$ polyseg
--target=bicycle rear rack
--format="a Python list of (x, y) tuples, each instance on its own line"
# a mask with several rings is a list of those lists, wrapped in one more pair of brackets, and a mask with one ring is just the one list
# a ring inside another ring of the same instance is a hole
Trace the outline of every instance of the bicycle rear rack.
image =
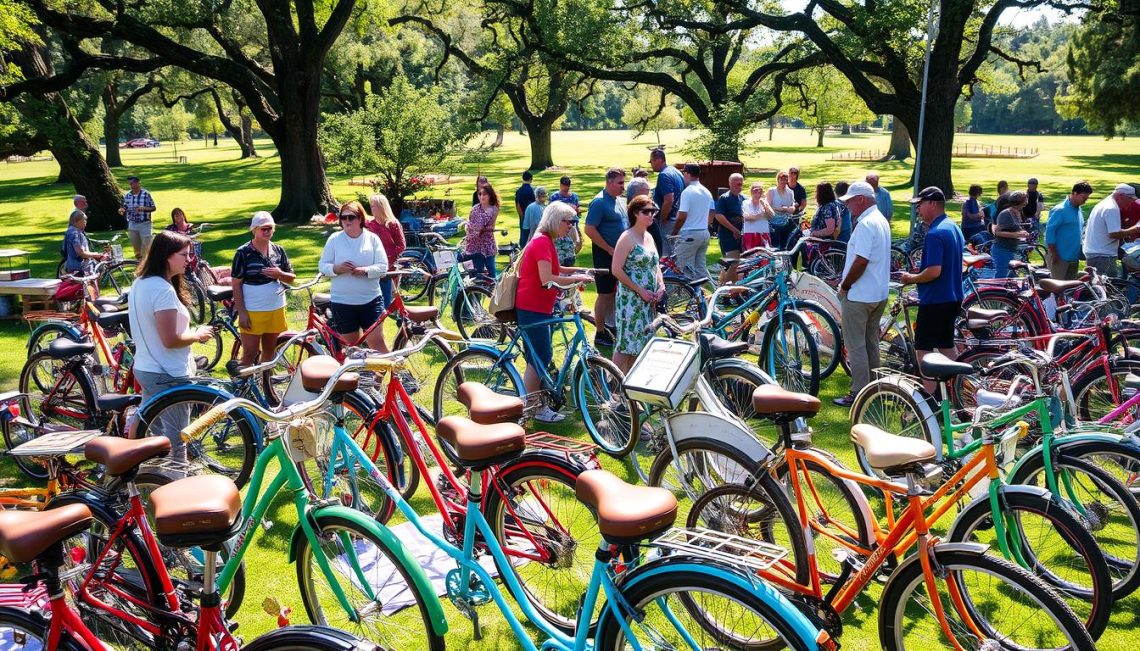
[(23, 443), (8, 451), (8, 455), (17, 456), (40, 457), (55, 457), (73, 454), (82, 454), (85, 444), (92, 439), (104, 435), (101, 430), (69, 430), (49, 433)]
[(648, 544), (670, 552), (689, 554), (726, 563), (734, 567), (744, 567), (755, 572), (765, 571), (789, 553), (785, 548), (747, 538), (705, 528), (673, 528)]

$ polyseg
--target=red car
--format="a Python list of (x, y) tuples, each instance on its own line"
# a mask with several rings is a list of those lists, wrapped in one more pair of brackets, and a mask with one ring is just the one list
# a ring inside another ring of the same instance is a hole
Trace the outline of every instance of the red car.
[(151, 148), (158, 147), (160, 143), (156, 140), (148, 138), (137, 138), (126, 141), (123, 146), (127, 148)]

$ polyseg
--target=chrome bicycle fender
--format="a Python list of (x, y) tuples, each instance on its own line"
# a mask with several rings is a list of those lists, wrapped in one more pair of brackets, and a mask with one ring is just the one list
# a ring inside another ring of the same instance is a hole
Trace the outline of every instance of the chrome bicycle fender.
[[(705, 412), (685, 412), (672, 414), (667, 420), (673, 441), (677, 443), (690, 439), (711, 439), (731, 446), (742, 452), (746, 457), (761, 463), (768, 461), (772, 455), (771, 451), (759, 440), (751, 430), (722, 417)], [(673, 449), (674, 457), (677, 449)]]

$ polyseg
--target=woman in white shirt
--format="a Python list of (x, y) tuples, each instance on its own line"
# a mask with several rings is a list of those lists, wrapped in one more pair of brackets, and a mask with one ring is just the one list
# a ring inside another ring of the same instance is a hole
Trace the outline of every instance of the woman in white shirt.
[(791, 215), (795, 214), (797, 207), (793, 190), (788, 186), (789, 178), (788, 172), (782, 171), (777, 174), (777, 185), (768, 191), (767, 200), (774, 214), (770, 220), (772, 244), (774, 248), (781, 249), (785, 248), (790, 235), (798, 228), (798, 224), (789, 225)]
[[(132, 285), (128, 307), (131, 336), (136, 345), (132, 371), (140, 386), (143, 402), (169, 388), (189, 384), (196, 369), (190, 348), (193, 344), (207, 342), (214, 334), (209, 326), (190, 327), (189, 296), (184, 274), (189, 264), (191, 240), (183, 235), (164, 230), (155, 235), (137, 271), (137, 279)], [(149, 429), (170, 439), (173, 446), (169, 457), (184, 464), (187, 455), (179, 431), (189, 423), (188, 407), (166, 409), (151, 422)]]
[(743, 218), (743, 244), (744, 252), (757, 247), (771, 247), (771, 242), (769, 221), (773, 214), (773, 210), (764, 196), (764, 190), (761, 182), (757, 181), (750, 185), (750, 199), (745, 201), (742, 206)]
[[(366, 331), (378, 320), (383, 311), (382, 295), (379, 281), (388, 271), (387, 257), (381, 239), (364, 228), (365, 213), (360, 202), (352, 201), (341, 206), (338, 217), (343, 230), (330, 236), (323, 250), (319, 263), (319, 272), (331, 278), (331, 305), (335, 329), (347, 345), (355, 345), (361, 337), (361, 332)], [(376, 327), (368, 335), (367, 344), (376, 350), (386, 350), (382, 327)]]

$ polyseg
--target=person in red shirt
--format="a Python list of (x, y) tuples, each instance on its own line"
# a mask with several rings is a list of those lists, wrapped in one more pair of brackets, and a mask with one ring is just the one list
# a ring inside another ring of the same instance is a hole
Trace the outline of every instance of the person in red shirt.
[[(1122, 229), (1128, 229), (1140, 223), (1140, 200), (1132, 203), (1121, 211), (1121, 223)], [(1132, 241), (1136, 239), (1140, 236), (1127, 237), (1125, 241)]]
[[(559, 289), (545, 287), (546, 283), (556, 279), (563, 283), (592, 282), (593, 276), (581, 273), (559, 278), (562, 272), (581, 272), (581, 269), (560, 266), (554, 240), (565, 235), (578, 223), (578, 216), (573, 206), (558, 201), (547, 206), (536, 230), (524, 249), (520, 263), (515, 308), (519, 327), (523, 328), (527, 366), (524, 375), (524, 386), (528, 396), (538, 395), (541, 385), (537, 368), (548, 369), (553, 359), (551, 320)], [(537, 411), (535, 418), (542, 422), (559, 422), (566, 417), (545, 404)]]
[[(365, 228), (378, 236), (383, 246), (391, 270), (396, 268), (396, 262), (401, 254), (406, 248), (406, 242), (401, 223), (394, 215), (387, 197), (377, 194), (370, 196), (371, 218), (366, 221)], [(399, 276), (381, 278), (380, 283), (383, 300), (384, 310), (391, 304), (394, 290), (398, 292)]]

